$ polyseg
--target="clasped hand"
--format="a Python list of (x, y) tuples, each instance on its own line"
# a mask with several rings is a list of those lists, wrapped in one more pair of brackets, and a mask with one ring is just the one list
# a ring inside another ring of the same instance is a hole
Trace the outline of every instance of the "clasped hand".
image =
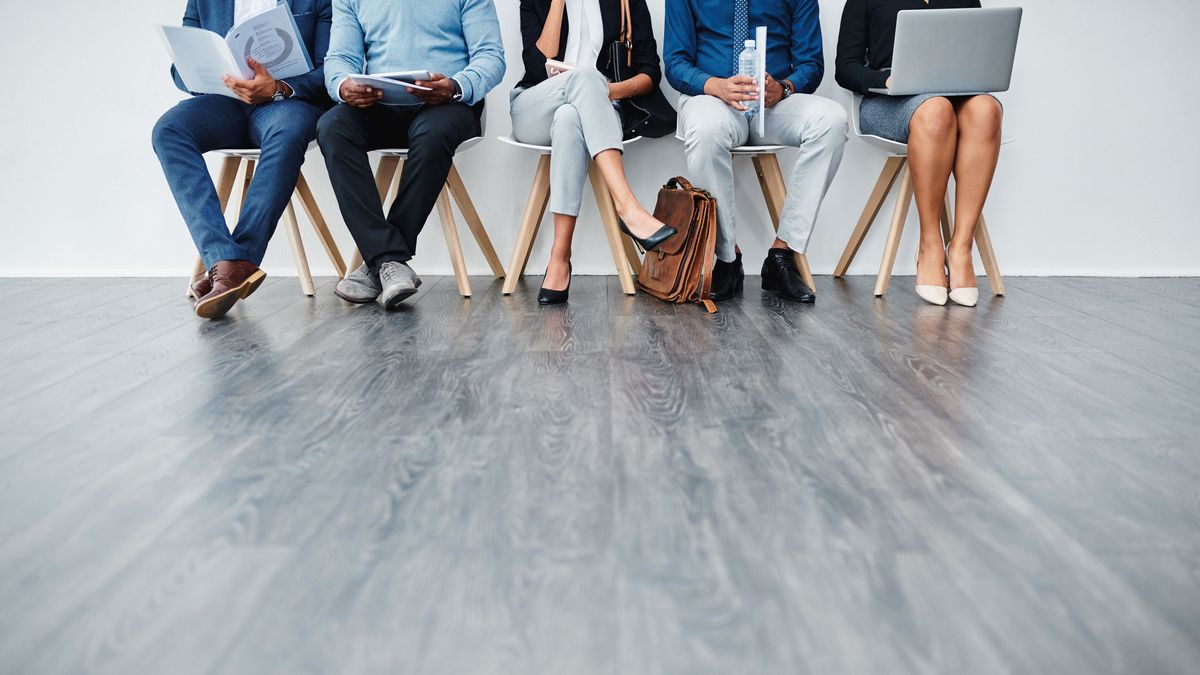
[[(711, 78), (706, 82), (704, 90), (706, 94), (719, 98), (738, 111), (744, 111), (749, 110), (745, 103), (758, 100), (759, 90), (754, 78), (747, 76), (738, 75), (728, 78)], [(783, 86), (768, 73), (766, 79), (765, 104), (766, 108), (773, 108), (783, 97)]]

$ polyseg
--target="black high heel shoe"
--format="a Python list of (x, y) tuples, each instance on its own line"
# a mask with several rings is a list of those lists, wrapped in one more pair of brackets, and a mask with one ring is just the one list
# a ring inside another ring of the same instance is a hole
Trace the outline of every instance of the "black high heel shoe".
[(540, 288), (537, 299), (538, 305), (550, 305), (561, 304), (567, 302), (569, 298), (569, 292), (571, 281), (571, 275), (573, 271), (573, 266), (568, 262), (569, 275), (567, 287), (563, 290), (556, 290), (546, 289), (544, 286)]
[(639, 238), (631, 232), (623, 220), (619, 220), (620, 229), (637, 243), (643, 253), (647, 251), (652, 251), (664, 242), (674, 236), (677, 232), (676, 228), (664, 224), (660, 229), (648, 238), (644, 239)]

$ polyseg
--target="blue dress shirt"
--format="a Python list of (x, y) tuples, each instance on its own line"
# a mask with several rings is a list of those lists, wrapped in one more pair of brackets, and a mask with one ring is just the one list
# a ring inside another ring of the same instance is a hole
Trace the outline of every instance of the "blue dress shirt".
[(753, 28), (764, 25), (768, 28), (767, 71), (777, 80), (789, 80), (799, 93), (813, 93), (821, 82), (824, 72), (824, 57), (817, 0), (749, 0), (750, 36), (733, 36), (734, 3), (729, 0), (670, 0), (666, 5), (664, 56), (667, 79), (676, 90), (689, 95), (701, 95), (706, 81), (711, 77), (726, 78), (734, 75), (734, 63), (745, 39), (753, 39)]

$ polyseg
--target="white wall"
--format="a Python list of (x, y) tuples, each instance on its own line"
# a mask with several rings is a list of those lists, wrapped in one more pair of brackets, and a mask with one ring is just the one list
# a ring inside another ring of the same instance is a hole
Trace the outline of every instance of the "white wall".
[[(1007, 133), (1018, 140), (1005, 149), (987, 212), (1001, 263), (1008, 274), (1200, 275), (1200, 225), (1191, 201), (1200, 184), (1200, 92), (1191, 64), (1200, 6), (1196, 0), (1153, 0), (1143, 3), (1091, 0), (996, 0), (988, 5), (1024, 4), (1026, 14), (1013, 91), (1006, 95)], [(152, 25), (179, 22), (185, 0), (130, 0), (114, 3), (0, 1), (0, 63), (5, 64), (4, 101), (0, 115), (0, 275), (181, 274), (189, 269), (194, 254), (149, 144), (150, 131), (157, 117), (180, 97), (167, 76), (168, 61)], [(461, 155), (460, 168), (497, 246), (507, 263), (535, 158), (491, 140)], [(878, 172), (883, 158), (853, 140), (813, 237), (810, 258), (817, 273), (831, 271)], [(640, 197), (649, 202), (664, 179), (685, 171), (679, 143), (665, 139), (635, 145), (629, 152), (630, 177)], [(505, 82), (490, 96), (489, 133), (508, 133), (507, 92), (521, 76), (516, 0), (497, 0), (510, 66)], [(769, 222), (750, 166), (739, 166), (739, 202), (744, 212), (741, 240), (753, 269), (769, 241)], [(592, 205), (587, 200), (575, 248), (579, 273), (612, 273), (611, 260)], [(305, 167), (324, 211), (346, 251), (351, 249), (319, 156), (313, 152)], [(415, 267), (424, 273), (445, 273), (450, 265), (435, 219), (424, 235)], [(822, 9), (829, 69), (820, 93), (845, 100), (832, 78), (832, 57), (842, 2), (827, 0)], [(876, 272), (886, 222), (869, 237), (852, 271)], [(293, 274), (285, 238), (280, 231), (265, 264), (270, 272)], [(550, 228), (544, 226), (528, 271), (540, 273), (548, 249)], [(314, 237), (307, 238), (315, 272), (326, 273), (331, 269)], [(911, 271), (915, 243), (909, 235), (896, 269)], [(467, 260), (475, 273), (487, 271), (482, 259), (467, 241)], [(660, 37), (665, 0), (649, 0)]]

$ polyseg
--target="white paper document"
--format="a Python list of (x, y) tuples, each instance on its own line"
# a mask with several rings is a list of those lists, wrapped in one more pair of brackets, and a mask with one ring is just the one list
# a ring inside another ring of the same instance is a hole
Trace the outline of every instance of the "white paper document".
[(427, 71), (406, 71), (397, 73), (386, 73), (374, 75), (359, 74), (349, 75), (350, 80), (355, 84), (368, 86), (383, 92), (384, 96), (380, 102), (385, 105), (408, 106), (416, 106), (423, 105), (422, 101), (406, 90), (411, 89), (415, 90), (430, 91), (430, 87), (416, 85), (415, 81), (420, 80), (427, 81), (432, 78), (432, 74)]
[(233, 27), (227, 37), (196, 27), (159, 26), (159, 31), (169, 54), (185, 86), (192, 92), (237, 97), (221, 80), (225, 74), (248, 80), (255, 76), (247, 61), (252, 57), (261, 64), (277, 79), (285, 79), (311, 72), (313, 65), (288, 5), (281, 4), (272, 9), (252, 17)]

